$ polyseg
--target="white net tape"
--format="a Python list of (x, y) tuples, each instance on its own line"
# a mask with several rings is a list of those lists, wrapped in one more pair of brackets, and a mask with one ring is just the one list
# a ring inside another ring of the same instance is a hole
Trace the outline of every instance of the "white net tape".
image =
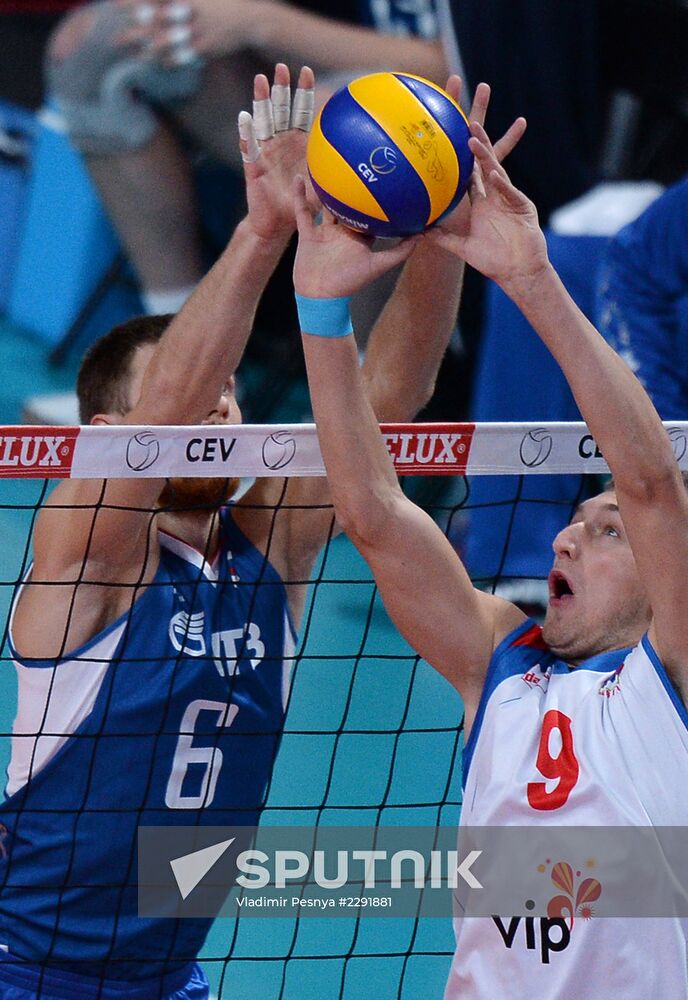
[[(323, 476), (325, 472), (314, 424), (286, 424), (282, 425), (119, 426), (50, 427), (46, 426), (0, 426), (0, 478), (153, 478), (178, 477)], [(545, 423), (415, 424), (381, 424), (382, 434), (399, 474), (428, 475), (466, 475), (607, 473), (609, 469), (584, 423)], [(688, 422), (665, 422), (680, 468), (688, 470)]]

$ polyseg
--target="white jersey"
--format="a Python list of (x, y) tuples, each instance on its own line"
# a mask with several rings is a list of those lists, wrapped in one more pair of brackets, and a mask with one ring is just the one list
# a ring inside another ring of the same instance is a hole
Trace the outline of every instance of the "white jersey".
[[(474, 726), (464, 752), (464, 798), (461, 826), (688, 826), (688, 716), (647, 636), (633, 649), (601, 654), (573, 669), (554, 657), (543, 642), (540, 628), (529, 620), (505, 638), (492, 656)], [(688, 921), (671, 918), (594, 917), (594, 907), (571, 921), (553, 950), (546, 947), (537, 917), (459, 918), (455, 922), (457, 944), (444, 1000), (517, 1000), (531, 996), (543, 1000), (688, 1000), (687, 947)]]

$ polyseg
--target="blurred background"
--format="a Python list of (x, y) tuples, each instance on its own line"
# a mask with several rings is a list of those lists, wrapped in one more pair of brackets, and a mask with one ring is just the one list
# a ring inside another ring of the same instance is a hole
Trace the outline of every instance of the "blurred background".
[[(234, 134), (236, 113), (250, 98), (253, 75), (283, 58), (295, 76), (304, 61), (317, 68), (320, 102), (352, 76), (379, 68), (412, 71), (443, 83), (449, 71), (461, 71), (469, 92), (483, 79), (494, 88), (487, 129), (498, 136), (518, 114), (529, 118), (529, 132), (507, 165), (515, 182), (537, 203), (554, 263), (577, 302), (640, 375), (665, 419), (687, 419), (688, 402), (688, 0), (563, 0), (555, 4), (501, 0), (343, 0), (339, 2), (179, 2), (165, 30), (199, 25), (198, 34), (122, 41), (127, 30), (150, 28), (150, 5), (66, 0), (0, 0), (0, 423), (78, 423), (73, 387), (79, 359), (90, 343), (116, 323), (139, 313), (177, 311), (227, 241), (245, 208)], [(461, 705), (457, 695), (407, 648), (387, 622), (365, 567), (344, 538), (330, 547), (319, 570), (283, 743), (265, 821), (284, 821), (291, 806), (301, 822), (339, 822), (359, 822), (362, 808), (371, 821), (456, 823), (460, 802)], [(208, 973), (215, 989), (235, 998), (440, 995), (452, 949), (450, 928), (438, 921), (378, 921), (361, 928), (352, 921), (270, 921), (229, 927), (219, 922), (208, 943)], [(587, 476), (415, 481), (409, 487), (443, 524), (479, 584), (516, 600), (537, 615), (541, 610), (552, 537), (594, 485)], [(522, 318), (499, 291), (471, 272), (467, 277), (457, 328), (424, 420), (576, 420), (579, 416), (563, 380)], [(292, 292), (290, 251), (266, 293), (239, 377), (244, 415), (250, 423), (310, 419)], [(29, 564), (31, 523), (47, 489), (42, 482), (1, 479), (0, 484), (0, 610), (6, 613), (17, 580)], [(14, 673), (4, 649), (0, 678), (0, 727), (4, 767), (15, 704)], [(358, 318), (360, 345), (390, 289), (383, 287)], [(256, 31), (256, 9), (274, 28), (275, 43)], [(224, 965), (229, 951), (242, 961)]]

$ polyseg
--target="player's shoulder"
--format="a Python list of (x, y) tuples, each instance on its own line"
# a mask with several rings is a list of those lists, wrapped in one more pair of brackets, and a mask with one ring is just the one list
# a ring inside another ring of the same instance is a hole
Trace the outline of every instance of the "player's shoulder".
[(514, 636), (516, 642), (523, 631), (526, 623), (530, 621), (532, 626), (537, 625), (519, 607), (499, 596), (476, 590), (475, 594), (487, 619), (491, 623), (493, 639), (492, 644), (492, 656), (500, 649), (509, 647), (510, 639)]

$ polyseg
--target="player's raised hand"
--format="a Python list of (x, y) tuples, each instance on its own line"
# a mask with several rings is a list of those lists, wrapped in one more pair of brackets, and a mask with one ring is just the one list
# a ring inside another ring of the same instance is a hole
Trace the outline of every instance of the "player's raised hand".
[(403, 240), (391, 248), (373, 252), (371, 240), (341, 224), (328, 211), (323, 211), (321, 224), (316, 224), (313, 208), (309, 205), (304, 177), (299, 175), (294, 182), (293, 193), (299, 240), (294, 269), (294, 285), (296, 293), (311, 298), (334, 298), (351, 295), (407, 258), (421, 237), (411, 237)]
[(512, 184), (505, 169), (500, 163), (490, 139), (480, 123), (472, 121), (470, 145), (475, 157), (475, 164), (469, 191), (471, 209), (469, 231), (464, 234), (450, 233), (439, 228), (428, 233), (426, 238), (461, 257), (472, 266), (504, 287), (530, 279), (545, 268), (548, 262), (545, 238), (539, 226), (537, 212), (532, 202)]
[[(470, 218), (471, 204), (468, 191), (454, 211), (441, 221), (438, 227), (447, 232), (465, 236), (470, 228)], [(519, 116), (511, 125), (504, 134), (494, 145), (494, 153), (500, 164), (511, 153), (526, 131), (526, 119)], [(469, 121), (484, 125), (491, 95), (491, 89), (487, 83), (482, 82), (477, 86), (469, 114)], [(445, 90), (460, 104), (462, 90), (462, 80), (456, 75), (451, 75), (447, 82)]]
[(288, 239), (296, 227), (293, 196), (294, 176), (306, 174), (305, 151), (314, 113), (314, 73), (309, 67), (302, 67), (292, 103), (289, 68), (283, 63), (277, 63), (272, 88), (263, 74), (256, 75), (254, 83), (253, 114), (241, 111), (238, 123), (248, 205), (248, 219), (256, 234), (265, 239)]

